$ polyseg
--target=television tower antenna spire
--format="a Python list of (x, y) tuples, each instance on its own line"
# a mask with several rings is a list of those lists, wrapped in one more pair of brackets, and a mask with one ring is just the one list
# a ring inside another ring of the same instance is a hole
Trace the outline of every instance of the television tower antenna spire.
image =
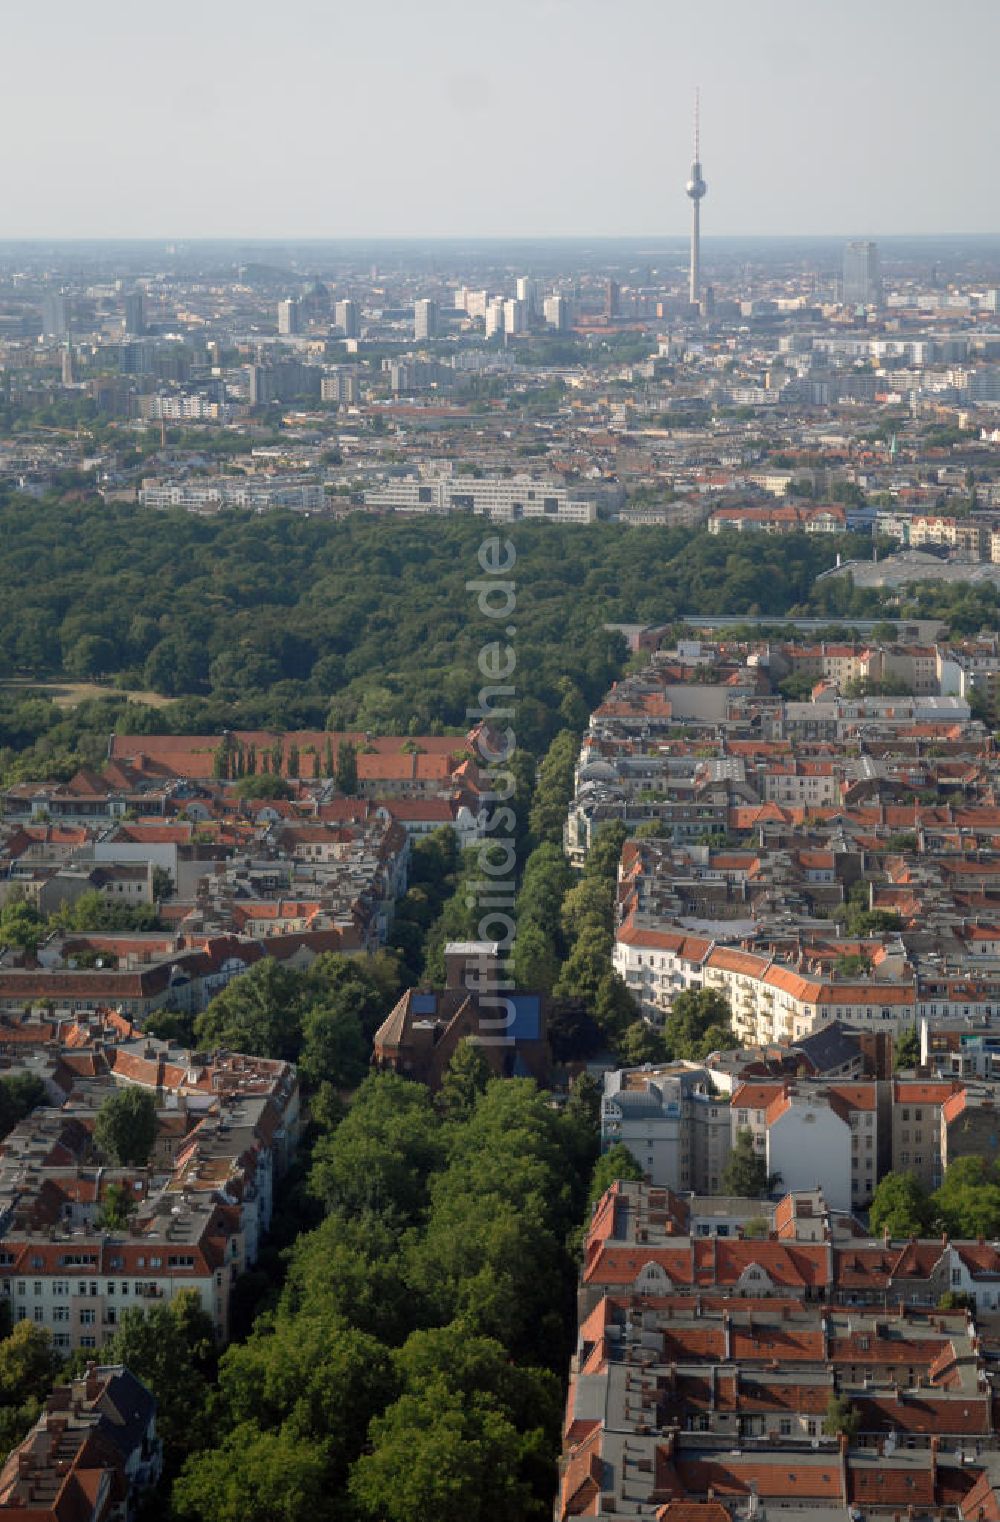
[(685, 190), (692, 203), (692, 222), (690, 248), (689, 301), (692, 306), (698, 305), (700, 300), (700, 202), (707, 192), (707, 186), (703, 177), (700, 159), (700, 88), (696, 87), (694, 110), (694, 157), (689, 178)]

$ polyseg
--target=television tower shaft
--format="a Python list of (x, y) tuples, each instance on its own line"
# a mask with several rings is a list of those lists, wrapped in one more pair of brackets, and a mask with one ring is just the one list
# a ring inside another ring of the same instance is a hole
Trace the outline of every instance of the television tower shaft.
[(694, 157), (689, 178), (685, 190), (692, 203), (692, 218), (690, 252), (689, 301), (693, 306), (700, 302), (700, 202), (708, 190), (702, 174), (700, 159), (700, 92), (696, 89), (694, 123)]

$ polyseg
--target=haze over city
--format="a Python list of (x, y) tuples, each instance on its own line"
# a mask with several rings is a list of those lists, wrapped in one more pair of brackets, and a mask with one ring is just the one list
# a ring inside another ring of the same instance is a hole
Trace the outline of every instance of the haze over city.
[(105, 0), (84, 7), (58, 0), (46, 7), (8, 6), (5, 21), (7, 72), (0, 113), (5, 152), (0, 173), (5, 237), (361, 237), (670, 235), (684, 232), (686, 209), (676, 193), (689, 165), (692, 88), (703, 87), (705, 162), (711, 188), (705, 235), (815, 234), (868, 235), (996, 232), (994, 78), (1000, 35), (1000, 9), (990, 0), (891, 0), (820, 3), (651, 0), (573, 0), (383, 2), (377, 9), (294, 0), (277, 9), (261, 0), (181, 0), (168, 11)]

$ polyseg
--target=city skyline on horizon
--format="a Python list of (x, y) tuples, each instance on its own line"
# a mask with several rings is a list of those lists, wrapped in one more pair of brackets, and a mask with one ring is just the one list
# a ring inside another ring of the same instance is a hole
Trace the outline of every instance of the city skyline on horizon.
[[(934, 0), (843, 0), (834, 18), (810, 16), (791, 0), (765, 0), (751, 11), (717, 0), (692, 8), (630, 0), (613, 12), (600, 0), (457, 4), (457, 0), (432, 0), (418, 12), (387, 0), (377, 37), (356, 13), (289, 0), (279, 30), (261, 0), (206, 9), (180, 0), (171, 27), (116, 0), (99, 0), (85, 13), (58, 0), (45, 16), (21, 11), (9, 21), (9, 48), (22, 63), (0, 103), (0, 129), (17, 148), (0, 165), (7, 238), (20, 240), (441, 238), (682, 237), (691, 212), (683, 190), (690, 159), (690, 106), (697, 83), (705, 106), (704, 152), (714, 186), (705, 236), (1000, 236), (987, 187), (992, 180), (991, 62), (1000, 39), (1000, 11), (987, 0), (954, 0), (944, 28)], [(136, 70), (160, 112), (149, 129), (122, 131), (123, 97), (101, 81)], [(115, 170), (112, 192), (99, 194), (102, 163)], [(197, 72), (193, 69), (188, 36), (198, 36)]]

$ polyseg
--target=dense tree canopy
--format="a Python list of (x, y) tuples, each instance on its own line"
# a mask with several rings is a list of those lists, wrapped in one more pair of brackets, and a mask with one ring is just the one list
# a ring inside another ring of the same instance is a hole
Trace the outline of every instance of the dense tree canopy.
[[(210, 519), (94, 499), (27, 499), (0, 493), (0, 565), (5, 591), (5, 619), (0, 634), (0, 675), (104, 677), (175, 700), (160, 710), (109, 698), (87, 702), (68, 715), (45, 700), (9, 693), (0, 704), (0, 768), (27, 776), (102, 760), (107, 732), (116, 727), (196, 732), (265, 727), (321, 727), (418, 734), (449, 727), (463, 732), (482, 683), (478, 663), (485, 623), (465, 583), (477, 575), (483, 524), (462, 519), (409, 522), (355, 515), (339, 523), (284, 513), (229, 513)], [(625, 642), (605, 625), (614, 620), (669, 622), (685, 611), (744, 610), (780, 614), (810, 599), (816, 574), (853, 546), (849, 540), (806, 535), (738, 542), (689, 530), (596, 525), (519, 524), (516, 536), (518, 743), (538, 755), (560, 730), (577, 731), (623, 665)], [(561, 828), (555, 797), (565, 781), (567, 756), (547, 775), (532, 827), (539, 841)], [(853, 606), (850, 583), (825, 582), (822, 595), (837, 615)], [(332, 757), (341, 789), (352, 779), (353, 762), (347, 754)]]
[(156, 1102), (152, 1092), (130, 1085), (111, 1093), (102, 1103), (94, 1122), (94, 1138), (100, 1150), (120, 1165), (144, 1166), (149, 1160), (156, 1136)]
[(948, 1165), (939, 1188), (930, 1193), (914, 1173), (889, 1172), (879, 1181), (870, 1209), (870, 1223), (874, 1231), (887, 1231), (895, 1240), (942, 1231), (957, 1239), (995, 1238), (1000, 1232), (1000, 1165), (977, 1155), (959, 1156)]
[(384, 952), (362, 960), (335, 953), (322, 954), (304, 974), (266, 957), (229, 983), (194, 1022), (193, 1035), (200, 1046), (218, 1047), (300, 1063), (303, 1082), (312, 1087), (353, 1088), (366, 1074), (374, 1032), (392, 1006), (400, 987), (400, 968), (393, 953)]
[(59, 1355), (55, 1352), (50, 1332), (26, 1320), (20, 1321), (9, 1331), (9, 1302), (4, 1312), (5, 1334), (0, 1341), (0, 1447), (4, 1454), (16, 1443), (21, 1440), (38, 1417), (60, 1364)]
[(212, 1323), (201, 1307), (197, 1293), (183, 1290), (172, 1302), (123, 1310), (117, 1329), (101, 1354), (108, 1363), (121, 1362), (148, 1385), (158, 1401), (157, 1426), (168, 1457), (176, 1456), (189, 1445), (192, 1416), (204, 1407), (215, 1362), (215, 1343)]
[(869, 1211), (869, 1220), (872, 1231), (876, 1233), (888, 1232), (891, 1238), (899, 1240), (921, 1235), (929, 1228), (931, 1217), (930, 1202), (916, 1175), (912, 1173), (889, 1172), (881, 1179), (876, 1188)]
[(645, 1176), (639, 1163), (629, 1149), (619, 1142), (603, 1153), (595, 1165), (591, 1180), (589, 1198), (591, 1205), (595, 1204), (615, 1181), (620, 1180), (641, 1182)]
[(755, 1151), (753, 1133), (748, 1129), (742, 1129), (736, 1138), (721, 1177), (722, 1193), (741, 1198), (759, 1198), (767, 1192), (768, 1180), (766, 1159)]
[(230, 1346), (220, 1361), (210, 1420), (194, 1427), (173, 1493), (174, 1510), (183, 1519), (338, 1518), (347, 1514), (371, 1522), (414, 1517), (541, 1519), (552, 1511), (561, 1404), (559, 1377), (569, 1349), (575, 1270), (567, 1239), (583, 1217), (583, 1187), (597, 1150), (594, 1110), (581, 1090), (560, 1113), (527, 1080), (484, 1080), (473, 1048), (461, 1048), (439, 1103), (420, 1085), (392, 1075), (371, 1075), (359, 1088), (345, 1118), (317, 1141), (311, 1183), (329, 1214), (293, 1244), (284, 1288), (242, 1344)]
[(35, 1074), (16, 1072), (0, 1077), (0, 1140), (34, 1109), (48, 1102), (47, 1090), (42, 1079)]
[(738, 1044), (731, 1028), (729, 1003), (717, 990), (685, 990), (674, 999), (664, 1025), (664, 1035), (667, 1048), (673, 1057), (691, 1061), (702, 1061), (714, 1050), (730, 1048)]

